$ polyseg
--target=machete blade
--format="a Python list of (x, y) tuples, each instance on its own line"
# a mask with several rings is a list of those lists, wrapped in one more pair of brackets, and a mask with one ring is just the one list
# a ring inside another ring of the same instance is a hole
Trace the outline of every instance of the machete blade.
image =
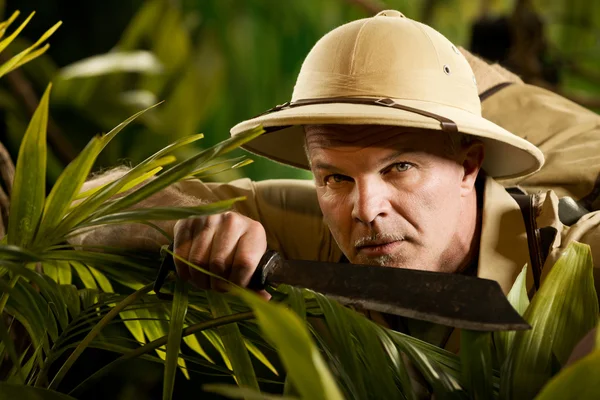
[(472, 276), (367, 265), (349, 264), (296, 260), (284, 260), (276, 252), (269, 252), (263, 257), (262, 268), (257, 278), (259, 282), (275, 285), (283, 283), (298, 287), (314, 290), (337, 300), (343, 304), (464, 329), (480, 331), (523, 330), (531, 328), (509, 303), (497, 282)]

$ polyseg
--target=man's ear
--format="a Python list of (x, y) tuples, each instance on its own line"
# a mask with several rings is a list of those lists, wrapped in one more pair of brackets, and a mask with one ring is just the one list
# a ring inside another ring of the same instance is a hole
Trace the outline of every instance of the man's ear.
[(466, 146), (461, 153), (461, 159), (460, 159), (463, 170), (463, 177), (461, 183), (461, 191), (464, 197), (465, 196), (474, 190), (476, 179), (483, 163), (484, 157), (484, 144), (480, 141), (476, 140)]

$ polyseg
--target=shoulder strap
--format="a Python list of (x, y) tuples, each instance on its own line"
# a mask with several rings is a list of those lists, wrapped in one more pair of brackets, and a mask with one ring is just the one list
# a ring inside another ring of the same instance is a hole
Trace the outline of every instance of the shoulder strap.
[(520, 207), (523, 218), (525, 224), (532, 270), (534, 279), (534, 283), (536, 290), (539, 288), (542, 269), (550, 250), (552, 244), (557, 233), (555, 227), (548, 227), (538, 228), (536, 220), (536, 211), (534, 205), (534, 195), (520, 194), (510, 193)]

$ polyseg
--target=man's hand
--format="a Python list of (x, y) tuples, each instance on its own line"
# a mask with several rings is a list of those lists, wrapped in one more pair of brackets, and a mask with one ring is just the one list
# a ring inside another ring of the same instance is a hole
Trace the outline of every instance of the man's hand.
[[(200, 218), (180, 220), (174, 225), (174, 253), (183, 258), (195, 264), (240, 286), (245, 287), (249, 284), (250, 279), (267, 247), (266, 234), (263, 226), (258, 222), (235, 212), (227, 212)], [(176, 259), (175, 263), (178, 275), (185, 280), (189, 280), (199, 288), (227, 291), (227, 284), (223, 281), (208, 276)], [(261, 294), (267, 296), (266, 291)]]

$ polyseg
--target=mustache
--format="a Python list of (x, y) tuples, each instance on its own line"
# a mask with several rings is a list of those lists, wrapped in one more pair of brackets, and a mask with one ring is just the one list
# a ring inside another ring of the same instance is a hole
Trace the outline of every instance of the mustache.
[(385, 243), (388, 243), (397, 241), (401, 241), (406, 240), (404, 236), (399, 234), (379, 233), (375, 233), (365, 236), (361, 237), (354, 242), (354, 247), (358, 248), (360, 247), (378, 245)]

